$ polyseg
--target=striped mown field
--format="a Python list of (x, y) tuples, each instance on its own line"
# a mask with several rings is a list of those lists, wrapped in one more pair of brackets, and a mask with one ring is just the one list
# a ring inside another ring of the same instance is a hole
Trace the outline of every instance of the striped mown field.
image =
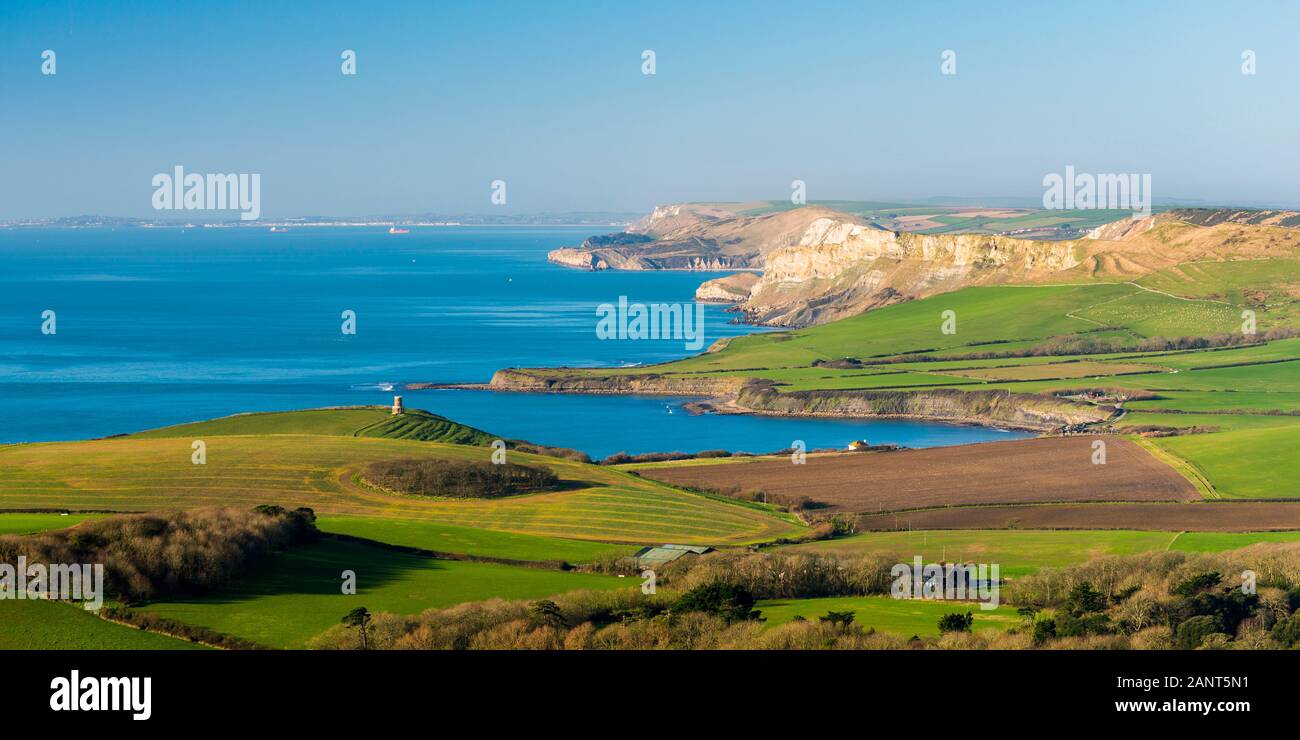
[(510, 452), (512, 461), (552, 468), (567, 486), (565, 490), (493, 500), (443, 500), (390, 494), (370, 489), (360, 481), (360, 469), (373, 460), (419, 457), (489, 460), (490, 448), (399, 439), (299, 434), (271, 434), (243, 436), (205, 436), (206, 464), (191, 463), (191, 437), (126, 437), (78, 442), (0, 446), (0, 509), (50, 509), (132, 511), (219, 505), (252, 506), (265, 503), (310, 507), (322, 514), (352, 514), (415, 520), (565, 538), (637, 543), (670, 542), (712, 544), (743, 544), (797, 533), (803, 526), (766, 508), (686, 492), (616, 470), (561, 459)]

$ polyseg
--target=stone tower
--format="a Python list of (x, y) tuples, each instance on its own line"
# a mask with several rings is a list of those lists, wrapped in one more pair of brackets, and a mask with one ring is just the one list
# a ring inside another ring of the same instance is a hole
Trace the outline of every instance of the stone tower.
[(403, 405), (402, 398), (400, 395), (396, 395), (393, 400), (392, 411), (392, 415), (397, 415), (402, 414), (404, 410)]

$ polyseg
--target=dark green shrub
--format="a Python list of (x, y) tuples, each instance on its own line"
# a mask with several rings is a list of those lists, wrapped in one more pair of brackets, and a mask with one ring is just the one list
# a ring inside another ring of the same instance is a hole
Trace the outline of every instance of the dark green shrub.
[(941, 633), (958, 632), (970, 632), (973, 624), (973, 614), (969, 611), (964, 614), (960, 613), (952, 613), (944, 614), (938, 621), (938, 627)]
[(530, 492), (553, 489), (558, 484), (558, 477), (550, 469), (509, 463), (499, 465), (486, 462), (412, 458), (371, 463), (366, 469), (365, 478), (372, 483), (389, 490), (407, 493), (465, 498), (496, 498)]
[(1191, 650), (1198, 648), (1206, 636), (1211, 634), (1225, 632), (1222, 620), (1216, 616), (1205, 615), (1192, 617), (1182, 622), (1177, 628), (1175, 642), (1180, 649)]
[(733, 584), (715, 582), (694, 588), (682, 595), (673, 609), (679, 612), (701, 612), (721, 617), (729, 623), (739, 621), (759, 618), (759, 612), (752, 609), (756, 600), (747, 589)]

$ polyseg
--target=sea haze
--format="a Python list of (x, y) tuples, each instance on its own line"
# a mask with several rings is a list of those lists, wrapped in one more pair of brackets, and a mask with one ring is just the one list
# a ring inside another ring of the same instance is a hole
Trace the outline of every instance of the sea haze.
[[(582, 449), (590, 454), (721, 448), (769, 452), (801, 439), (811, 448), (842, 445), (855, 438), (917, 446), (967, 443), (1020, 435), (990, 429), (897, 421), (844, 421), (685, 414), (678, 399), (438, 391), (401, 392), (407, 382), (486, 382), (497, 368), (517, 366), (613, 366), (666, 361), (691, 354), (682, 340), (602, 341), (596, 337), (597, 305), (623, 297), (642, 303), (690, 301), (696, 286), (716, 273), (582, 272), (548, 264), (547, 250), (577, 243), (597, 230), (586, 228), (460, 227), (416, 228), (401, 236), (376, 228), (297, 228), (281, 234), (259, 229), (0, 229), (0, 443), (93, 438), (234, 413), (390, 402), (395, 391), (404, 393), (408, 407), (424, 408), (503, 436)], [(720, 305), (706, 308), (705, 344), (756, 329), (734, 324)], [(41, 334), (41, 314), (56, 311), (57, 334)], [(357, 314), (356, 335), (340, 332), (345, 309)]]

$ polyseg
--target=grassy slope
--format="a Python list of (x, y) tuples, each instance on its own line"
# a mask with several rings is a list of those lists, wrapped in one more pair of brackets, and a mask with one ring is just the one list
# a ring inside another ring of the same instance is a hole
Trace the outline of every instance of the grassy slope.
[[(190, 435), (129, 437), (71, 443), (0, 446), (0, 508), (57, 507), (127, 511), (184, 506), (276, 504), (311, 507), (323, 514), (346, 514), (473, 527), (549, 537), (634, 543), (677, 542), (719, 545), (747, 543), (797, 533), (802, 526), (762, 508), (689, 493), (613, 470), (571, 461), (511, 452), (511, 460), (550, 467), (570, 486), (567, 490), (495, 500), (441, 500), (379, 493), (356, 483), (357, 472), (370, 460), (421, 457), (488, 460), (488, 448), (398, 439), (312, 435), (218, 436), (203, 428), (208, 463), (194, 466), (191, 461)], [(278, 429), (297, 429), (292, 419), (275, 419)]]
[[(486, 563), (440, 560), (397, 552), (367, 544), (327, 540), (276, 555), (270, 563), (221, 593), (187, 600), (153, 603), (138, 608), (189, 624), (198, 625), (274, 647), (302, 647), (307, 640), (335, 624), (351, 610), (362, 605), (372, 612), (415, 614), (427, 609), (492, 598), (534, 599), (574, 590), (626, 588), (634, 585), (629, 579)], [(356, 572), (358, 589), (355, 595), (341, 594), (341, 574), (345, 569)]]
[(144, 631), (103, 620), (79, 607), (58, 602), (42, 601), (17, 601), (0, 599), (0, 650), (173, 650), (202, 649), (202, 647), (180, 639)]
[(67, 528), (89, 519), (99, 518), (105, 515), (83, 514), (71, 515), (36, 513), (0, 513), (0, 535), (22, 535)]
[(349, 407), (298, 411), (242, 414), (151, 430), (131, 435), (136, 438), (176, 438), (199, 439), (212, 436), (253, 435), (318, 435), (371, 437), (420, 440), (472, 445), (490, 444), (494, 437), (487, 433), (422, 410), (411, 409), (395, 417), (387, 407)]
[(322, 531), (349, 535), (380, 542), (438, 552), (467, 554), (473, 556), (532, 561), (560, 560), (575, 564), (592, 561), (602, 556), (631, 554), (636, 548), (632, 546), (494, 531), (441, 523), (437, 521), (353, 516), (332, 516), (318, 518), (318, 526)]
[[(1140, 291), (1132, 286), (1103, 284), (1082, 286), (1005, 287), (970, 288), (917, 301), (901, 303), (825, 325), (791, 332), (757, 334), (733, 339), (724, 350), (656, 367), (662, 371), (700, 371), (805, 366), (818, 359), (828, 360), (846, 357), (866, 358), (937, 349), (951, 349), (982, 342), (1037, 338), (1089, 329), (1090, 322), (1070, 316), (1070, 312)], [(950, 310), (957, 314), (957, 334), (944, 334), (942, 312)]]
[(1014, 609), (1007, 606), (985, 611), (974, 603), (919, 600), (904, 600), (878, 596), (836, 597), (812, 599), (760, 601), (757, 606), (769, 627), (789, 622), (797, 615), (813, 621), (830, 611), (854, 611), (856, 625), (903, 636), (937, 636), (939, 632), (937, 624), (940, 617), (946, 613), (970, 611), (974, 616), (973, 631), (996, 630), (1004, 631), (1020, 621)]

